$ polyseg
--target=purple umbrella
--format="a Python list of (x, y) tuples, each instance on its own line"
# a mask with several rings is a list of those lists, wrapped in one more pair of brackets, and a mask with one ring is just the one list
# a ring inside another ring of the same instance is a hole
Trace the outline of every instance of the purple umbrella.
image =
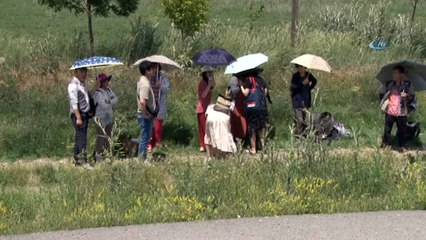
[(193, 58), (194, 63), (198, 65), (207, 65), (211, 66), (228, 65), (233, 62), (236, 61), (236, 58), (230, 54), (230, 53), (223, 49), (217, 48), (210, 48), (212, 49), (207, 49), (200, 52)]

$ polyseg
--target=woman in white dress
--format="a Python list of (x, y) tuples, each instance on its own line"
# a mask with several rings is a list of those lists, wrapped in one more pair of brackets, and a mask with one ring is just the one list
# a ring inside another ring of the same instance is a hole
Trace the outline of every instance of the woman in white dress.
[(97, 80), (99, 84), (99, 88), (95, 92), (93, 96), (94, 101), (97, 106), (96, 109), (96, 117), (99, 118), (101, 126), (97, 126), (97, 136), (95, 150), (95, 160), (98, 161), (102, 159), (102, 154), (104, 151), (109, 149), (109, 139), (111, 136), (114, 122), (113, 117), (113, 106), (118, 103), (118, 98), (109, 86), (112, 75), (108, 76), (105, 74), (98, 74)]
[(233, 136), (231, 132), (230, 115), (231, 109), (230, 111), (231, 106), (225, 106), (219, 103), (214, 104), (208, 106), (206, 113), (206, 119), (207, 117), (206, 126), (205, 143), (207, 147), (207, 153), (209, 158), (213, 157), (222, 158), (229, 154), (236, 153), (237, 149), (236, 145), (233, 139)]

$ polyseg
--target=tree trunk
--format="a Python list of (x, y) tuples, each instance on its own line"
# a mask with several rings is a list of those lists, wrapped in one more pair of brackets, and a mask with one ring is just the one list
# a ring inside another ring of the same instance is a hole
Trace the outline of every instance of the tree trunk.
[(413, 0), (413, 8), (411, 20), (410, 27), (411, 32), (413, 29), (415, 17), (416, 13), (417, 5), (419, 1), (420, 0)]
[(299, 17), (299, 0), (292, 0), (292, 10), (291, 29), (291, 43), (292, 47), (295, 47), (297, 39), (297, 32)]
[(92, 11), (91, 6), (88, 0), (87, 3), (87, 8), (88, 26), (88, 30), (90, 46), (90, 52), (93, 57), (95, 54), (94, 37), (93, 29), (92, 18)]

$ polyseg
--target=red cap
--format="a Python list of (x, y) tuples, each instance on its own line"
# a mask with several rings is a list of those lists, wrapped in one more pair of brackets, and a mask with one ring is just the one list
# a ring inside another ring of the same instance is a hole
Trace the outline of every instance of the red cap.
[(100, 84), (102, 84), (106, 82), (106, 81), (110, 81), (112, 79), (112, 75), (109, 75), (109, 76), (103, 73), (102, 73), (98, 75), (97, 78), (100, 82)]

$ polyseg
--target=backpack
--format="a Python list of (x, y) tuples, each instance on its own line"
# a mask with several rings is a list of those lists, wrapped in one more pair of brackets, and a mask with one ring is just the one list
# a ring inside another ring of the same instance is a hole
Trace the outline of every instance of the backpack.
[(92, 118), (96, 116), (97, 103), (95, 103), (94, 98), (93, 98), (89, 96), (89, 101), (90, 109), (88, 113), (89, 114), (89, 118)]
[(244, 102), (245, 111), (248, 112), (266, 111), (266, 106), (265, 93), (263, 87), (260, 87), (255, 78), (256, 77), (249, 77), (249, 80), (252, 86), (249, 93)]
[(406, 134), (407, 140), (412, 140), (416, 138), (420, 135), (421, 132), (420, 123), (413, 121), (408, 121), (406, 127)]
[[(380, 94), (381, 102), (381, 107), (382, 111), (386, 112), (387, 108), (388, 101), (387, 97), (388, 97), (391, 90), (392, 85), (393, 81), (392, 80), (385, 83), (386, 88), (386, 92), (384, 94)], [(411, 111), (415, 111), (417, 107), (417, 97), (414, 95), (412, 99), (407, 102), (408, 109), (411, 113)], [(403, 84), (404, 84), (404, 88), (405, 92), (408, 92), (410, 88), (412, 83), (411, 82), (406, 80)]]
[(331, 135), (332, 135), (334, 128), (335, 121), (331, 113), (327, 112), (323, 112), (323, 113), (316, 115), (314, 119), (314, 132), (316, 136), (320, 136), (322, 138), (326, 138)]

